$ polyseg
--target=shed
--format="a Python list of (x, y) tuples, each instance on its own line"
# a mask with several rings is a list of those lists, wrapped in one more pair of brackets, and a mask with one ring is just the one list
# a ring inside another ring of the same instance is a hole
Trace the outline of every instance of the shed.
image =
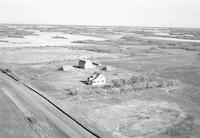
[(100, 69), (102, 70), (109, 71), (115, 70), (115, 68), (111, 66), (104, 66)]
[(64, 65), (63, 67), (62, 65), (62, 70), (65, 71), (69, 71), (74, 69), (72, 65)]

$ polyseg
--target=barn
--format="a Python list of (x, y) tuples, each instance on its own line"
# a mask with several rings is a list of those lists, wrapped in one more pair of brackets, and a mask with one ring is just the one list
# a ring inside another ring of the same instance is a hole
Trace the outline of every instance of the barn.
[(105, 77), (101, 74), (103, 73), (94, 72), (89, 78), (88, 76), (87, 83), (88, 84), (89, 84), (93, 86), (98, 86), (105, 85), (106, 81)]
[(79, 60), (78, 66), (81, 68), (86, 69), (90, 69), (95, 67), (91, 61), (89, 60)]

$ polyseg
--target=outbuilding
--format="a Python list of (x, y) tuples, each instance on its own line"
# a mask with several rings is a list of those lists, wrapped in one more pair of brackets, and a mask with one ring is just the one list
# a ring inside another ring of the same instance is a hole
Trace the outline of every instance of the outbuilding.
[(69, 71), (74, 69), (73, 66), (69, 65), (64, 65), (64, 67), (63, 65), (61, 69), (64, 71)]
[(100, 69), (103, 70), (107, 71), (111, 71), (115, 70), (115, 68), (111, 66), (104, 66)]

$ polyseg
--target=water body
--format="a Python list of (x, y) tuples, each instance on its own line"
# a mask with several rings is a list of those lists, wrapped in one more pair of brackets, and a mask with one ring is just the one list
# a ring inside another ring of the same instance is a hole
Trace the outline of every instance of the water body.
[[(42, 32), (36, 31), (36, 34), (38, 35), (32, 36), (26, 36), (23, 38), (11, 38), (7, 37), (5, 38), (1, 38), (0, 40), (7, 41), (9, 42), (0, 42), (0, 47), (33, 47), (50, 46), (62, 46), (73, 45), (77, 45), (77, 43), (72, 43), (73, 41), (84, 40), (94, 40), (99, 41), (104, 40), (103, 38), (87, 36), (82, 35), (70, 34), (65, 34), (61, 32)], [(63, 37), (67, 39), (62, 39), (54, 38), (52, 37)], [(79, 43), (78, 45), (80, 45)]]
[(184, 39), (178, 38), (162, 37), (156, 37), (152, 36), (154, 37), (141, 37), (147, 39), (161, 40), (172, 41), (183, 42), (187, 42), (200, 43), (200, 40)]

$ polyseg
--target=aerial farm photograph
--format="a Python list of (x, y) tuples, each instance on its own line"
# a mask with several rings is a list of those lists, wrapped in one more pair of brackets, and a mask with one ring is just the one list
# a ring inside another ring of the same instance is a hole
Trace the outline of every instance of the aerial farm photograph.
[(200, 138), (200, 0), (195, 0), (0, 0), (0, 138)]

